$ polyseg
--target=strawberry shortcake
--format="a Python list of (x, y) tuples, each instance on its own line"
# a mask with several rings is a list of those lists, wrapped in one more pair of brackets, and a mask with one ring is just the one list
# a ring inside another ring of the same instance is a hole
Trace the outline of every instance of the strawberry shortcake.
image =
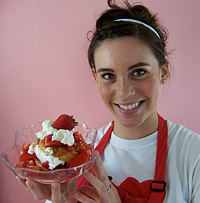
[(74, 131), (75, 126), (78, 124), (73, 117), (66, 114), (61, 114), (55, 121), (49, 120), (45, 120), (42, 124), (42, 130), (36, 133), (37, 138), (35, 143), (30, 143), (24, 142), (24, 143), (19, 153), (19, 163), (16, 164), (16, 167), (33, 169), (43, 171), (55, 170), (55, 169), (76, 167), (84, 163), (90, 159), (92, 155), (92, 146), (89, 144), (87, 144), (82, 136), (78, 131)]

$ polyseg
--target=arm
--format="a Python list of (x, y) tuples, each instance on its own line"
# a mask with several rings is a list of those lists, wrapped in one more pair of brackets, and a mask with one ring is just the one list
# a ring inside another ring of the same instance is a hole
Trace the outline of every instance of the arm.
[[(118, 193), (116, 189), (113, 184), (109, 180), (105, 170), (101, 159), (98, 152), (96, 150), (96, 158), (93, 166), (93, 170), (95, 174), (95, 176), (91, 173), (87, 173), (82, 176), (84, 176), (86, 180), (90, 182), (91, 186), (85, 185), (80, 186), (80, 190), (76, 192), (74, 197), (79, 201), (84, 203), (93, 202), (97, 201), (101, 203), (121, 203), (121, 201)], [(106, 186), (107, 183), (108, 189)], [(111, 186), (110, 190), (109, 186)]]

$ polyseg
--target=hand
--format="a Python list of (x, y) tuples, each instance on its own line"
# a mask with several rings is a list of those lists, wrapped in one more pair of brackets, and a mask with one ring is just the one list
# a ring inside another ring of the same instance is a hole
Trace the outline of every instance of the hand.
[(95, 176), (89, 172), (83, 175), (85, 179), (89, 181), (92, 186), (88, 186), (84, 185), (80, 187), (80, 191), (77, 191), (74, 196), (77, 200), (83, 203), (96, 203), (94, 202), (103, 203), (121, 203), (121, 201), (118, 193), (116, 189), (113, 184), (109, 180), (105, 170), (100, 156), (99, 155), (98, 150), (94, 153), (96, 154), (96, 158), (93, 167), (92, 167), (95, 174)]
[(77, 201), (73, 196), (74, 192), (78, 189), (76, 189), (77, 179), (74, 179), (70, 181), (65, 182), (60, 184), (58, 183), (46, 184), (42, 184), (32, 180), (31, 179), (25, 180), (18, 177), (17, 178), (20, 183), (27, 191), (31, 192), (35, 199), (38, 200), (51, 200), (52, 202), (53, 203), (66, 203), (64, 202), (71, 203), (76, 203)]

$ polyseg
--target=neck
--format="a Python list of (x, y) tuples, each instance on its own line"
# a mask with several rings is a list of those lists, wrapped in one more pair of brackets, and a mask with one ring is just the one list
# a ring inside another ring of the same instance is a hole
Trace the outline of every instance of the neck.
[(126, 126), (122, 125), (118, 120), (113, 121), (115, 122), (114, 128), (113, 132), (114, 130), (115, 135), (124, 139), (131, 140), (140, 139), (148, 136), (152, 134), (158, 130), (158, 115), (156, 114), (157, 115), (152, 115), (151, 118), (149, 118), (138, 124), (133, 126)]

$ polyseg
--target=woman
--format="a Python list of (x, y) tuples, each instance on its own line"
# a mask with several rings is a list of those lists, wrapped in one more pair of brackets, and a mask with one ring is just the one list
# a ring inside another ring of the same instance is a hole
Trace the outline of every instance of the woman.
[(165, 84), (169, 78), (169, 64), (165, 47), (167, 36), (166, 32), (158, 23), (156, 16), (151, 14), (147, 8), (141, 5), (131, 5), (125, 0), (127, 8), (122, 8), (118, 6), (110, 0), (108, 0), (109, 9), (104, 12), (97, 21), (96, 28), (88, 52), (88, 57), (93, 76), (105, 105), (113, 115), (114, 119), (111, 123), (98, 130), (97, 143), (96, 142), (97, 157), (93, 169), (95, 176), (93, 172), (85, 174), (78, 180), (77, 187), (75, 190), (76, 180), (62, 185), (56, 184), (52, 184), (52, 193), (44, 186), (29, 180), (22, 184), (31, 191), (36, 199), (50, 199), (54, 202), (99, 202), (103, 203), (109, 202), (114, 203), (123, 202), (127, 203), (134, 202), (198, 202), (200, 198), (200, 139), (199, 135), (183, 127), (172, 123), (163, 119), (157, 112), (157, 104), (159, 93), (160, 84)]

